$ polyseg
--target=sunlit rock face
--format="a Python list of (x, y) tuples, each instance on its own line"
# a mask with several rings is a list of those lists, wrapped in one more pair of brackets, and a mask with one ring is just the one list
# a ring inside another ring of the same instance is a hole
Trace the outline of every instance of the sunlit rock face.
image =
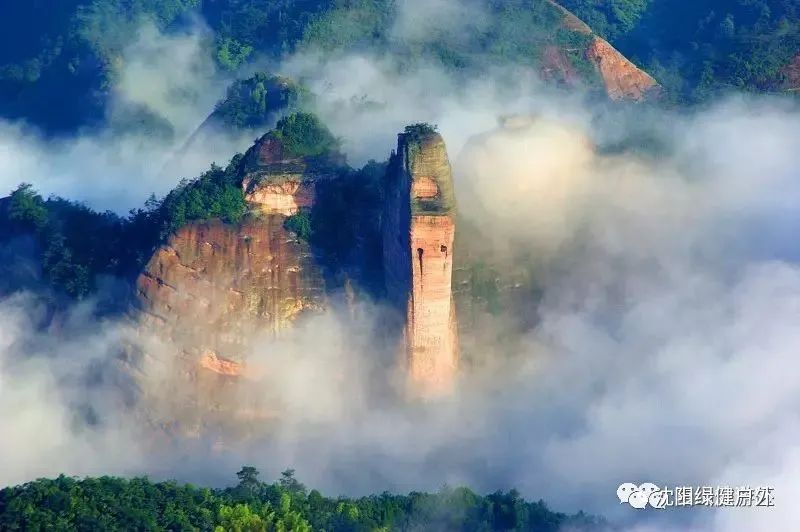
[[(322, 270), (308, 243), (284, 227), (287, 217), (314, 206), (316, 184), (321, 180), (333, 179), (338, 160), (333, 157), (313, 159), (287, 156), (280, 143), (266, 135), (246, 153), (244, 163), (243, 188), (251, 212), (239, 224), (227, 224), (217, 220), (191, 223), (179, 229), (154, 253), (138, 278), (136, 319), (143, 334), (158, 339), (160, 345), (147, 350), (142, 366), (143, 380), (156, 401), (181, 397), (174, 405), (159, 405), (159, 415), (176, 423), (181, 432), (204, 431), (203, 426), (218, 426), (260, 416), (261, 406), (241, 404), (245, 388), (255, 386), (264, 373), (249, 357), (255, 342), (279, 336), (304, 314), (323, 311), (327, 303)], [(152, 390), (153, 375), (161, 375), (172, 391), (166, 394)]]
[(158, 339), (158, 344), (147, 350), (141, 369), (144, 392), (154, 405), (152, 417), (170, 422), (171, 430), (187, 434), (204, 433), (212, 427), (245, 427), (241, 422), (263, 417), (270, 409), (265, 405), (243, 403), (243, 397), (264, 398), (265, 394), (246, 391), (258, 386), (264, 370), (248, 358), (254, 341), (279, 335), (304, 313), (318, 311), (325, 307), (324, 281), (307, 244), (285, 229), (283, 215), (273, 214), (249, 218), (236, 226), (217, 221), (189, 224), (179, 230), (155, 252), (137, 281), (139, 327), (145, 336)]
[(280, 214), (287, 216), (295, 214), (301, 209), (309, 209), (314, 205), (318, 184), (336, 177), (338, 171), (344, 164), (344, 159), (338, 152), (315, 157), (294, 157), (288, 154), (280, 140), (268, 135), (258, 141), (245, 155), (245, 166), (247, 173), (242, 182), (245, 199), (253, 206), (268, 214)]
[(542, 59), (542, 77), (547, 80), (559, 80), (568, 86), (575, 85), (579, 76), (570, 66), (566, 56), (571, 52), (582, 53), (594, 67), (600, 77), (609, 99), (616, 100), (640, 101), (647, 98), (657, 96), (660, 92), (660, 87), (655, 79), (635, 65), (604, 39), (595, 34), (591, 28), (571, 12), (553, 0), (546, 1), (559, 11), (562, 17), (561, 24), (564, 29), (583, 35), (590, 39), (585, 50), (567, 50), (554, 47), (546, 47)]
[(190, 348), (209, 349), (223, 357), (237, 359), (240, 348), (253, 333), (265, 331), (278, 332), (286, 327), (304, 310), (321, 308), (324, 298), (322, 281), (307, 245), (283, 228), (284, 217), (280, 215), (266, 215), (259, 218), (249, 219), (238, 225), (228, 225), (218, 221), (187, 225), (170, 238), (153, 256), (138, 280), (137, 286), (145, 317), (166, 329), (170, 339)]
[(603, 80), (608, 96), (613, 100), (628, 100), (639, 101), (652, 94), (657, 94), (659, 87), (657, 82), (648, 74), (637, 67), (603, 39), (599, 37), (595, 37), (586, 52), (587, 58), (594, 63)]
[(397, 153), (393, 155), (386, 180), (386, 205), (384, 215), (384, 271), (388, 298), (405, 319), (401, 350), (412, 393), (425, 396), (439, 395), (450, 390), (454, 384), (458, 363), (457, 326), (452, 294), (453, 250), (455, 231), (455, 209), (451, 170), (444, 142), (436, 132), (399, 134)]

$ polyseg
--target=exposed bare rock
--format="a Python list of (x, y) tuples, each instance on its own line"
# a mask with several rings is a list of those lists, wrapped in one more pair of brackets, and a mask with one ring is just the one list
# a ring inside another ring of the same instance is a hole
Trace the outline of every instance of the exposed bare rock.
[(302, 176), (297, 176), (292, 180), (277, 184), (265, 183), (260, 183), (250, 178), (244, 178), (243, 183), (243, 188), (245, 192), (245, 199), (249, 203), (257, 204), (263, 212), (273, 214), (281, 214), (287, 216), (295, 214), (304, 208), (309, 208), (313, 207), (316, 191), (315, 183), (302, 180)]
[(286, 327), (303, 311), (321, 308), (324, 299), (322, 278), (306, 245), (283, 228), (284, 217), (280, 215), (266, 215), (260, 218), (253, 218), (235, 226), (216, 221), (186, 225), (156, 252), (137, 281), (138, 294), (144, 314), (143, 318), (189, 352), (202, 353), (208, 352), (237, 361), (248, 338), (258, 332), (269, 331), (277, 333)]
[(425, 131), (421, 136), (408, 133), (399, 135), (397, 152), (392, 159), (387, 180), (386, 205), (384, 216), (384, 267), (388, 297), (400, 310), (405, 320), (403, 328), (403, 360), (413, 392), (426, 396), (444, 393), (453, 387), (458, 364), (457, 327), (452, 294), (453, 249), (455, 230), (455, 210), (451, 170), (444, 142), (438, 134)]
[[(567, 9), (552, 0), (546, 0), (563, 15), (562, 26), (566, 29), (590, 37), (591, 41), (583, 53), (586, 59), (591, 62), (602, 79), (606, 92), (610, 99), (640, 101), (649, 96), (657, 95), (661, 88), (656, 80), (625, 57), (604, 39), (594, 34), (591, 28)], [(542, 59), (542, 76), (547, 80), (554, 80), (570, 85), (579, 78), (568, 58), (566, 52), (575, 52), (575, 49), (563, 50), (553, 46), (547, 46), (544, 51)]]
[(781, 89), (787, 91), (800, 91), (800, 54), (797, 54), (787, 66), (782, 71), (783, 82)]
[(556, 8), (563, 16), (562, 24), (567, 29), (583, 34), (591, 35), (593, 32), (591, 28), (584, 22), (570, 11), (564, 7), (552, 0), (547, 0), (548, 3)]
[(300, 209), (311, 208), (315, 200), (317, 184), (321, 181), (334, 179), (345, 162), (343, 156), (337, 153), (328, 154), (316, 157), (293, 157), (287, 153), (281, 141), (268, 134), (261, 138), (245, 155), (245, 165), (247, 173), (242, 182), (245, 199), (266, 214), (280, 214), (287, 216), (297, 213)]
[(554, 45), (548, 45), (544, 47), (541, 61), (540, 74), (543, 80), (550, 82), (555, 82), (560, 83), (568, 87), (574, 86), (578, 84), (580, 77), (575, 67), (569, 59), (565, 51)]
[(594, 63), (603, 79), (609, 99), (618, 100), (625, 99), (639, 101), (643, 99), (652, 91), (658, 87), (657, 82), (648, 74), (639, 68), (621, 54), (606, 41), (599, 37), (595, 37), (586, 52), (587, 58)]
[(244, 364), (220, 358), (212, 351), (207, 351), (201, 358), (199, 363), (200, 367), (211, 371), (221, 375), (236, 377), (241, 377), (244, 373)]

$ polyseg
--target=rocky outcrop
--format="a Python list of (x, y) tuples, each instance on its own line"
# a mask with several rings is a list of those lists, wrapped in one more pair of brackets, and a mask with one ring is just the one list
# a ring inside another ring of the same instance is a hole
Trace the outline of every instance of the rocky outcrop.
[(603, 80), (608, 96), (613, 100), (627, 100), (640, 101), (650, 94), (654, 93), (659, 87), (657, 82), (648, 74), (637, 67), (603, 39), (595, 36), (586, 52), (586, 56), (596, 67)]
[(335, 167), (342, 162), (336, 155), (316, 159), (288, 156), (279, 140), (267, 134), (246, 153), (244, 160), (242, 186), (251, 211), (242, 223), (232, 225), (217, 221), (188, 224), (176, 232), (154, 254), (137, 280), (139, 321), (148, 329), (157, 331), (159, 336), (180, 348), (191, 369), (232, 377), (247, 375), (249, 371), (245, 358), (249, 341), (260, 334), (278, 335), (304, 312), (324, 308), (325, 294), (322, 270), (313, 256), (309, 244), (284, 227), (287, 217), (314, 205), (316, 183), (335, 177)]
[[(660, 87), (654, 78), (631, 62), (605, 40), (595, 34), (589, 26), (568, 10), (552, 0), (547, 0), (549, 4), (558, 10), (562, 17), (561, 24), (563, 28), (589, 38), (588, 45), (583, 52), (585, 59), (591, 63), (601, 79), (608, 97), (613, 100), (623, 100), (640, 101), (648, 97), (655, 96), (660, 92)], [(544, 49), (542, 60), (542, 75), (545, 80), (557, 80), (568, 85), (573, 85), (576, 78), (574, 68), (568, 60), (566, 51), (553, 46), (549, 46)], [(581, 51), (582, 47), (577, 50), (571, 48), (569, 52)]]
[(297, 213), (300, 209), (313, 207), (317, 186), (321, 181), (326, 181), (336, 177), (340, 168), (344, 165), (344, 159), (340, 154), (336, 153), (315, 157), (295, 157), (288, 155), (281, 141), (270, 135), (266, 135), (245, 154), (245, 165), (247, 173), (243, 180), (242, 185), (246, 200), (266, 214), (280, 214), (287, 216)]
[(384, 267), (387, 295), (404, 320), (401, 352), (412, 392), (423, 395), (438, 395), (451, 389), (455, 379), (458, 362), (457, 329), (452, 293), (453, 249), (455, 230), (455, 208), (451, 170), (444, 142), (439, 134), (424, 128), (411, 129), (399, 136), (397, 153), (392, 156), (386, 182), (386, 202), (383, 231)]
[(237, 375), (242, 373), (243, 356), (249, 339), (258, 333), (279, 333), (304, 311), (320, 309), (324, 301), (324, 284), (307, 245), (285, 229), (283, 215), (264, 215), (251, 218), (238, 225), (228, 225), (218, 221), (190, 224), (179, 230), (152, 257), (137, 282), (142, 321), (152, 330), (157, 330), (162, 337), (181, 347), (188, 358), (202, 367), (221, 374)]
[(544, 48), (541, 60), (540, 75), (544, 81), (558, 83), (568, 87), (572, 87), (578, 85), (580, 78), (579, 74), (577, 70), (570, 60), (565, 51), (554, 45), (547, 45)]

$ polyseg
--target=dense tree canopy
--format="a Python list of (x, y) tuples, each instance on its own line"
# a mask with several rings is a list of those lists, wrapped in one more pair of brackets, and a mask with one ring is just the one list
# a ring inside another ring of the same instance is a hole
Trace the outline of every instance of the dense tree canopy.
[[(55, 132), (102, 120), (105, 97), (118, 68), (124, 47), (135, 39), (137, 27), (144, 19), (169, 32), (191, 24), (193, 13), (203, 16), (212, 30), (205, 42), (221, 70), (233, 71), (264, 56), (273, 60), (296, 49), (392, 51), (404, 64), (423, 58), (458, 72), (473, 73), (507, 61), (537, 68), (545, 46), (554, 45), (568, 52), (567, 61), (592, 84), (593, 69), (580, 51), (588, 36), (562, 27), (558, 10), (547, 2), (528, 0), (487, 0), (468, 4), (480, 6), (481, 14), (467, 17), (462, 28), (449, 32), (446, 25), (434, 25), (421, 39), (405, 36), (395, 28), (397, 3), (387, 0), (65, 0), (54, 3), (41, 0), (7, 0), (0, 18), (0, 117), (24, 118)], [(562, 0), (564, 4), (627, 55), (651, 71), (677, 98), (693, 102), (728, 88), (780, 90), (784, 67), (800, 50), (800, 6), (792, 0)], [(256, 97), (253, 105), (263, 105), (256, 91), (247, 95)]]
[(0, 530), (190, 530), (213, 531), (363, 531), (392, 530), (491, 531), (532, 530), (541, 532), (556, 531), (570, 525), (581, 526), (581, 530), (602, 530), (606, 523), (581, 513), (571, 516), (551, 511), (543, 502), (527, 502), (515, 490), (480, 496), (466, 488), (444, 488), (434, 494), (414, 492), (403, 496), (386, 493), (359, 498), (327, 497), (297, 481), (292, 470), (285, 471), (278, 482), (271, 484), (260, 482), (256, 468), (246, 466), (238, 474), (240, 483), (232, 488), (218, 490), (171, 482), (152, 482), (145, 478), (124, 479), (109, 477), (78, 479), (62, 476), (55, 479), (43, 479), (0, 490)]
[(785, 68), (793, 57), (800, 54), (800, 4), (794, 0), (697, 0), (689, 2), (682, 0), (564, 0), (562, 4), (573, 10), (596, 30), (610, 39), (626, 55), (635, 59), (665, 85), (673, 96), (684, 101), (700, 101), (720, 92), (733, 89), (750, 91), (779, 90), (784, 86)]

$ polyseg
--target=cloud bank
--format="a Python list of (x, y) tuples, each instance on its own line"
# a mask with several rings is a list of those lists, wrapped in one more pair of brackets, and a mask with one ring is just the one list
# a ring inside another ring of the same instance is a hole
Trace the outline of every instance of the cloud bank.
[(106, 122), (102, 127), (70, 137), (49, 139), (22, 123), (0, 122), (0, 193), (7, 194), (22, 182), (32, 182), (45, 197), (52, 194), (83, 202), (95, 209), (126, 213), (129, 209), (141, 206), (150, 194), (165, 195), (182, 179), (196, 177), (213, 162), (223, 165), (238, 151), (246, 149), (252, 141), (251, 134), (239, 135), (207, 130), (202, 142), (186, 143), (211, 112), (215, 104), (224, 94), (228, 79), (217, 71), (206, 45), (207, 32), (201, 24), (182, 34), (161, 34), (152, 24), (145, 24), (139, 30), (137, 39), (124, 50), (112, 75)]

